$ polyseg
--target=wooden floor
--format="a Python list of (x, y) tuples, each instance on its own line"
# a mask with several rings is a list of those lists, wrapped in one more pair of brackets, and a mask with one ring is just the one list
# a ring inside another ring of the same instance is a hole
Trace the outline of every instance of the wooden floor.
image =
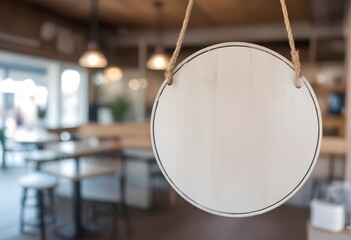
[[(309, 214), (307, 209), (285, 206), (279, 208), (269, 213), (256, 217), (237, 219), (233, 219), (214, 216), (203, 212), (188, 204), (182, 201), (173, 208), (163, 201), (161, 195), (161, 201), (159, 205), (156, 209), (147, 211), (132, 209), (130, 211), (132, 230), (131, 240), (178, 240), (182, 239), (197, 240), (231, 240), (235, 239), (246, 240), (306, 240), (306, 222)], [(20, 234), (18, 228), (20, 189), (18, 185), (18, 179), (25, 171), (22, 169), (11, 169), (9, 170), (0, 170), (0, 240), (16, 240), (14, 239), (34, 240), (39, 239), (36, 229), (28, 229), (28, 233)], [(52, 240), (61, 239), (52, 234), (54, 228), (67, 221), (70, 217), (70, 204), (69, 199), (58, 198), (59, 218), (59, 222), (47, 229), (48, 240)], [(110, 225), (109, 218), (99, 220), (101, 231), (100, 236), (93, 239), (109, 239)], [(118, 239), (128, 239), (122, 220), (120, 220), (118, 226)]]

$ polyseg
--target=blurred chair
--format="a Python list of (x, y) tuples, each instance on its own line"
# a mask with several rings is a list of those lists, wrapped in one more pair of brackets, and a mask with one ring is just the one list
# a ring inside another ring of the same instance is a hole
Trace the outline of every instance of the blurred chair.
[[(131, 228), (129, 220), (129, 216), (127, 207), (124, 201), (124, 179), (123, 175), (120, 170), (120, 172), (114, 175), (98, 177), (84, 180), (82, 188), (82, 198), (91, 204), (92, 216), (92, 221), (95, 222), (101, 216), (109, 215), (112, 217), (111, 234), (111, 239), (115, 239), (118, 227), (117, 218), (119, 214), (122, 214), (124, 218), (127, 234), (130, 235), (131, 233)], [(112, 212), (108, 211), (100, 211), (99, 206), (103, 205), (111, 207)]]
[(148, 185), (150, 190), (152, 194), (152, 207), (155, 207), (158, 203), (158, 199), (157, 194), (159, 190), (164, 190), (169, 189), (168, 184), (163, 175), (156, 161), (153, 151), (148, 149), (125, 149), (122, 154), (124, 158), (128, 161), (133, 161), (142, 162), (146, 164), (147, 164), (148, 172)]
[[(57, 179), (49, 175), (41, 173), (32, 173), (25, 175), (20, 178), (20, 184), (23, 189), (22, 200), (21, 198), (20, 221), (20, 231), (24, 233), (24, 225), (39, 225), (40, 233), (40, 239), (45, 240), (45, 225), (51, 222), (55, 222), (54, 201), (53, 191), (57, 184)], [(34, 223), (27, 222), (25, 218), (25, 209), (31, 206), (37, 207), (38, 215), (38, 224)], [(28, 190), (34, 190), (36, 193), (36, 204), (32, 205), (28, 205), (27, 202), (29, 197), (28, 194)], [(50, 208), (50, 212), (51, 221), (46, 221), (46, 219), (50, 219), (45, 217), (45, 210)], [(47, 207), (44, 201), (44, 193), (47, 193), (49, 197), (48, 205)]]
[(43, 150), (37, 149), (39, 150), (33, 150), (27, 153), (26, 154), (24, 157), (25, 160), (34, 164), (35, 170), (39, 171), (41, 169), (41, 165), (46, 163), (49, 162), (58, 160), (62, 159), (62, 156), (58, 155), (56, 152), (46, 149), (41, 149)]
[(0, 128), (0, 142), (2, 150), (2, 162), (1, 166), (2, 168), (6, 168), (7, 166), (7, 158), (9, 153), (20, 152), (22, 152), (26, 150), (26, 149), (22, 147), (22, 146), (11, 141), (5, 138), (5, 130), (4, 128)]
[(169, 189), (169, 188), (168, 184), (161, 171), (155, 159), (153, 158), (147, 160), (149, 165), (150, 186), (150, 187), (152, 191), (152, 199), (153, 207), (155, 207), (158, 203), (158, 194), (159, 190), (165, 190)]

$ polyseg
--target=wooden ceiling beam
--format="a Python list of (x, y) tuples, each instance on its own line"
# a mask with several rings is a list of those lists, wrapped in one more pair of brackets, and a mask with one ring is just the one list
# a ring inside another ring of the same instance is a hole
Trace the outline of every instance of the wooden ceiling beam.
[(211, 26), (216, 25), (218, 25), (218, 22), (213, 18), (211, 16), (208, 12), (203, 6), (202, 4), (205, 2), (201, 1), (195, 1), (194, 4), (193, 10), (193, 14), (194, 16), (194, 12), (198, 15), (202, 17), (203, 21), (207, 23), (207, 24)]
[[(199, 29), (193, 28), (188, 30), (182, 46), (204, 46), (229, 41), (265, 42), (274, 41), (284, 41), (288, 39), (284, 24), (267, 24), (265, 25), (256, 25), (242, 26), (222, 27), (200, 28)], [(299, 22), (292, 25), (295, 40), (309, 40), (313, 38), (341, 37), (344, 35), (343, 26), (314, 26), (307, 22)], [(133, 32), (128, 32), (121, 35), (111, 37), (108, 41), (111, 46), (122, 47), (130, 47), (137, 46), (141, 40), (147, 43), (147, 45), (152, 46), (156, 45), (157, 41), (157, 37), (154, 31), (135, 31)], [(179, 32), (177, 31), (166, 31), (164, 34), (164, 44), (166, 48), (174, 48)]]

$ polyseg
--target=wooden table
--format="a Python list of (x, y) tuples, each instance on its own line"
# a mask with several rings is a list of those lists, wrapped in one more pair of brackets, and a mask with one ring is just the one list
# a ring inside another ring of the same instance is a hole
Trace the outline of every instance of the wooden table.
[(77, 158), (85, 156), (89, 156), (107, 153), (110, 153), (118, 151), (121, 149), (121, 143), (114, 141), (105, 141), (103, 142), (95, 140), (91, 140), (87, 141), (72, 141), (48, 144), (44, 147), (60, 154), (66, 158)]
[[(89, 124), (89, 125), (81, 127), (79, 137), (88, 137), (100, 139), (118, 139), (121, 145), (122, 152), (124, 157), (139, 161), (139, 160), (147, 163), (150, 170), (152, 164), (155, 162), (155, 157), (152, 148), (151, 139), (149, 133), (149, 124), (132, 125), (134, 124), (126, 125), (116, 124), (105, 126), (93, 124)], [(169, 190), (169, 200), (171, 205), (175, 207), (177, 199), (177, 194), (171, 187)]]
[(91, 137), (101, 139), (111, 139), (134, 138), (145, 138), (150, 139), (150, 123), (138, 124), (133, 124), (129, 123), (123, 124), (118, 124), (118, 123), (102, 125), (102, 124), (89, 123), (85, 125), (80, 126), (77, 132), (78, 136), (85, 137)]
[[(123, 155), (127, 158), (126, 156), (133, 157), (137, 157), (135, 159), (139, 160), (143, 159), (138, 156), (142, 151), (144, 156), (149, 156), (143, 161), (147, 162), (150, 168), (150, 163), (154, 162), (155, 158), (152, 149), (152, 147), (149, 126), (149, 122), (144, 124), (116, 124), (108, 125), (90, 124), (81, 126), (78, 131), (78, 136), (82, 138), (94, 138), (102, 140), (111, 139), (116, 139), (120, 141)], [(176, 192), (170, 187), (169, 196), (169, 200), (172, 206), (175, 206), (176, 202), (177, 196)]]
[[(61, 141), (58, 135), (50, 133), (44, 130), (39, 130), (17, 129), (17, 130), (11, 133), (6, 131), (5, 138), (6, 141), (10, 140), (12, 142), (22, 145), (26, 146), (35, 145), (38, 149), (42, 149), (44, 144), (49, 143)], [(7, 145), (6, 143), (4, 144), (3, 155), (2, 168), (6, 168), (6, 152), (10, 151), (12, 149), (7, 149)], [(27, 148), (23, 150), (28, 150), (28, 148)]]
[(100, 159), (85, 157), (80, 159), (80, 168), (78, 173), (76, 170), (76, 165), (74, 159), (66, 159), (58, 162), (54, 162), (50, 163), (44, 165), (42, 170), (53, 175), (69, 179), (73, 181), (80, 181), (84, 179), (94, 177), (108, 175), (116, 172), (119, 167), (119, 162), (114, 159)]
[(148, 150), (152, 151), (152, 147), (150, 138), (121, 138), (119, 142), (120, 142), (122, 148), (125, 149), (135, 149), (144, 150)]
[(117, 153), (120, 149), (120, 144), (116, 142), (81, 141), (77, 142), (73, 141), (68, 142), (64, 142), (46, 145), (46, 148), (55, 151), (64, 158), (74, 158), (73, 162), (69, 165), (62, 165), (59, 167), (54, 167), (47, 169), (48, 173), (67, 178), (72, 179), (73, 189), (73, 223), (64, 225), (58, 228), (56, 232), (59, 236), (69, 239), (76, 239), (89, 236), (96, 234), (96, 227), (82, 223), (81, 216), (81, 180), (88, 177), (107, 174), (116, 168), (109, 167), (97, 167), (97, 164), (88, 164), (84, 162), (80, 163), (80, 157), (93, 156), (106, 153)]

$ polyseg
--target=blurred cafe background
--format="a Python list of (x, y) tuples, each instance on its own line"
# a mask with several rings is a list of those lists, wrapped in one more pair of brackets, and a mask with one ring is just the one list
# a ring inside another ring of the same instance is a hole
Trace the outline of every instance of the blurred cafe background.
[[(0, 168), (0, 240), (29, 239), (125, 239), (148, 240), (200, 239), (285, 240), (328, 240), (351, 239), (350, 224), (351, 192), (351, 101), (348, 96), (351, 89), (351, 8), (348, 0), (286, 0), (297, 47), (300, 53), (304, 73), (316, 93), (323, 116), (323, 140), (317, 165), (304, 187), (288, 202), (274, 211), (259, 216), (239, 219), (223, 218), (203, 212), (186, 202), (173, 191), (160, 171), (151, 147), (149, 124), (153, 101), (164, 79), (163, 74), (174, 49), (188, 1), (184, 0), (13, 0), (0, 2), (0, 139), (1, 145)], [(200, 49), (217, 43), (239, 41), (255, 43), (269, 48), (290, 59), (290, 52), (279, 0), (196, 0), (178, 62)]]

